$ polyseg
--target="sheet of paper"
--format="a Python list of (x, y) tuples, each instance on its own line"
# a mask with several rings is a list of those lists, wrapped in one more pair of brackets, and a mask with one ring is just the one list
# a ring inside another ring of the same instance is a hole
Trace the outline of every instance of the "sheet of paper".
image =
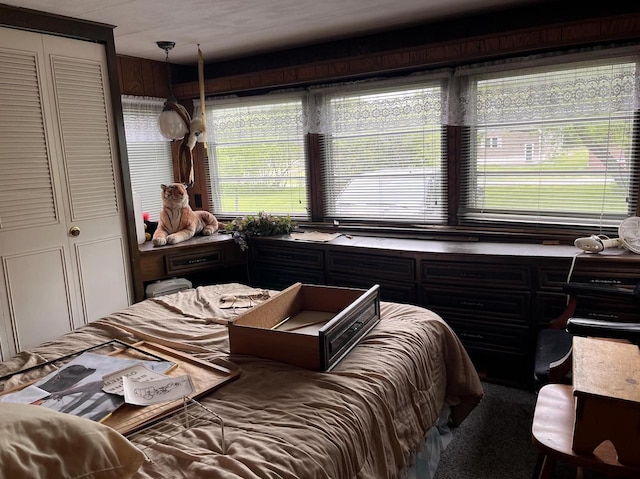
[(317, 242), (328, 242), (342, 235), (342, 233), (326, 233), (314, 231), (307, 232), (294, 232), (290, 233), (291, 237), (296, 240), (303, 240)]
[(177, 400), (194, 393), (194, 388), (189, 375), (182, 376), (172, 377), (167, 376), (163, 379), (141, 382), (137, 382), (126, 376), (123, 377), (124, 394), (125, 402), (131, 404), (144, 406)]
[(0, 402), (6, 402), (28, 404), (33, 403), (51, 395), (49, 392), (32, 385), (31, 385), (13, 393), (9, 393), (5, 395), (0, 396)]
[(102, 390), (107, 393), (116, 394), (123, 396), (124, 392), (123, 382), (122, 378), (127, 377), (136, 382), (141, 382), (164, 379), (168, 376), (158, 373), (149, 369), (142, 364), (137, 364), (104, 376), (103, 379), (103, 386)]

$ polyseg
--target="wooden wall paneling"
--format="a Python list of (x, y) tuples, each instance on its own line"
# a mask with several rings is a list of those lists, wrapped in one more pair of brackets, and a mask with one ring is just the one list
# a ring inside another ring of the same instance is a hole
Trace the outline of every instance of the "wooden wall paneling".
[[(507, 55), (536, 53), (554, 48), (576, 47), (619, 40), (636, 40), (640, 38), (640, 14), (637, 10), (630, 13), (562, 22), (540, 22), (531, 26), (516, 28), (521, 22), (501, 23), (494, 21), (492, 33), (480, 32), (481, 28), (463, 21), (447, 34), (443, 33), (444, 24), (431, 26), (436, 33), (430, 34), (429, 26), (425, 26), (421, 42), (407, 47), (398, 47), (399, 41), (389, 43), (393, 46), (386, 49), (378, 45), (379, 39), (353, 39), (349, 48), (337, 46), (330, 54), (320, 46), (312, 47), (309, 55), (300, 55), (300, 49), (259, 57), (237, 60), (235, 69), (229, 61), (222, 65), (211, 64), (205, 65), (206, 81), (206, 91), (208, 95), (299, 85), (361, 77), (377, 73), (384, 74), (459, 64), (463, 62), (485, 61)], [(198, 97), (197, 81), (188, 81), (176, 86), (176, 97), (181, 98)], [(408, 31), (414, 39), (419, 37), (416, 28)], [(509, 24), (517, 26), (510, 30), (504, 27)], [(231, 72), (242, 69), (247, 71), (241, 74)], [(334, 58), (323, 59), (323, 54)], [(218, 67), (225, 73), (217, 73)], [(399, 37), (403, 32), (396, 32)]]
[(135, 58), (119, 56), (118, 58), (119, 76), (121, 80), (121, 90), (123, 94), (130, 95), (141, 96), (145, 95), (144, 81), (143, 77), (142, 66), (143, 61)]
[(146, 96), (160, 98), (167, 98), (169, 95), (169, 86), (167, 66), (165, 62), (161, 62), (138, 58), (119, 55), (118, 57), (118, 66), (120, 82), (120, 89), (122, 94), (140, 96)]

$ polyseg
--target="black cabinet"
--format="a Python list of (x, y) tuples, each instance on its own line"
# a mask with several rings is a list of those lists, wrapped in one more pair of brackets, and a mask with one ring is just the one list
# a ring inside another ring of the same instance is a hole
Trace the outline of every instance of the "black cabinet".
[[(434, 260), (427, 257), (421, 261), (421, 293), (423, 306), (439, 314), (455, 331), (473, 360), (480, 374), (506, 384), (529, 388), (532, 380), (530, 376), (533, 338), (532, 330), (531, 269), (528, 265), (506, 265), (472, 257), (467, 262)], [(503, 364), (509, 364), (509, 368), (504, 368)]]
[[(354, 236), (343, 236), (326, 243), (300, 242), (285, 236), (252, 239), (249, 249), (250, 280), (252, 285), (265, 288), (282, 289), (296, 282), (360, 288), (366, 289), (375, 284), (380, 284), (381, 300), (421, 305), (437, 313), (447, 322), (460, 338), (482, 377), (488, 380), (529, 389), (533, 388), (533, 362), (537, 333), (564, 310), (567, 301), (561, 287), (568, 279), (595, 284), (613, 284), (632, 289), (640, 279), (640, 256), (626, 251), (608, 250), (601, 254), (578, 254), (573, 246), (441, 241)], [(586, 317), (604, 317), (623, 320), (640, 320), (636, 306), (600, 300), (582, 302), (581, 311)]]
[(297, 282), (308, 284), (325, 284), (324, 263), (324, 251), (298, 245), (291, 242), (284, 242), (275, 244), (265, 244), (259, 240), (254, 240), (249, 247), (249, 274), (250, 284), (256, 287), (281, 290)]
[(415, 269), (416, 260), (412, 257), (384, 256), (375, 254), (344, 252), (329, 250), (326, 254), (326, 260), (327, 280), (330, 285), (368, 289), (375, 284), (379, 284), (381, 299), (387, 301), (415, 304), (417, 303), (417, 292)]

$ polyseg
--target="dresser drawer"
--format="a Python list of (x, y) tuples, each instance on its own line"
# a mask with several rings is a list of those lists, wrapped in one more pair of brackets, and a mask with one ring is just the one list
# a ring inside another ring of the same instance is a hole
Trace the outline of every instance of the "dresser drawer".
[(463, 318), (469, 322), (480, 325), (490, 322), (503, 324), (507, 323), (528, 325), (531, 317), (531, 307), (530, 292), (496, 292), (449, 288), (444, 289), (428, 286), (424, 286), (422, 293), (422, 303), (426, 308), (431, 309), (440, 314), (447, 322), (451, 317)]
[(380, 285), (380, 294), (381, 300), (395, 302), (416, 304), (417, 300), (417, 285), (410, 283), (403, 283), (391, 282), (383, 280), (373, 281), (368, 277), (364, 277), (356, 275), (336, 274), (329, 274), (327, 278), (328, 284), (336, 286), (360, 288), (369, 288), (376, 283)]
[(320, 285), (325, 284), (324, 272), (320, 270), (307, 269), (301, 268), (272, 267), (263, 265), (251, 266), (250, 284), (255, 287), (280, 290), (284, 289), (297, 282), (314, 285)]
[(249, 249), (251, 260), (257, 262), (276, 265), (282, 267), (300, 266), (306, 268), (324, 269), (324, 252), (318, 249), (293, 248), (286, 244), (281, 247), (273, 247), (252, 243)]
[(421, 265), (421, 278), (424, 283), (439, 284), (449, 284), (458, 285), (462, 283), (472, 288), (481, 287), (507, 289), (529, 289), (531, 283), (530, 278), (531, 274), (529, 266), (504, 266), (493, 263), (489, 264), (479, 263), (468, 263), (422, 260)]
[(529, 329), (523, 326), (519, 327), (513, 326), (505, 327), (495, 326), (487, 324), (480, 326), (476, 323), (470, 323), (463, 320), (452, 319), (446, 321), (456, 333), (465, 347), (471, 350), (510, 353), (525, 356), (529, 353), (530, 348), (529, 343), (530, 338)]
[(389, 279), (395, 281), (415, 281), (415, 262), (414, 258), (384, 256), (378, 255), (347, 253), (343, 253), (330, 250), (327, 254), (327, 264), (329, 273), (347, 273), (351, 275), (361, 275), (368, 279), (374, 281), (378, 279)]
[[(597, 285), (607, 285), (632, 288), (640, 281), (640, 272), (632, 271), (611, 270), (599, 269), (598, 272), (577, 268), (571, 273), (570, 282), (583, 283)], [(541, 269), (539, 275), (540, 288), (544, 289), (561, 290), (563, 285), (569, 280), (569, 271), (560, 269)]]
[(205, 270), (218, 267), (222, 267), (224, 263), (224, 251), (221, 249), (213, 249), (206, 252), (202, 252), (176, 255), (169, 255), (165, 257), (165, 266), (166, 274), (171, 275), (188, 273)]

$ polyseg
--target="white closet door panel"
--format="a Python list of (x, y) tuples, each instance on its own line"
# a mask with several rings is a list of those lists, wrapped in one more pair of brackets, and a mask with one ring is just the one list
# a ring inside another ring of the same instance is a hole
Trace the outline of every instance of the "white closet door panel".
[[(20, 43), (22, 50), (0, 46), (0, 231), (15, 229), (31, 229), (35, 226), (58, 223), (58, 217), (52, 181), (49, 148), (45, 131), (42, 93), (40, 87), (40, 72), (37, 50), (40, 44), (24, 32), (20, 32), (26, 41)], [(16, 41), (9, 41), (7, 29), (0, 29), (0, 45), (15, 45)]]
[[(125, 248), (122, 238), (118, 237), (84, 243), (76, 242), (76, 256), (78, 264), (84, 309), (86, 313), (85, 322), (94, 321), (114, 312), (125, 308), (129, 305), (127, 285), (127, 268), (124, 262), (125, 254)], [(113, 258), (121, 258), (121, 261), (114, 261)]]
[(34, 347), (40, 343), (73, 330), (71, 306), (68, 298), (70, 286), (66, 271), (64, 251), (61, 247), (44, 251), (32, 251), (17, 255), (3, 257), (3, 267), (7, 286), (7, 298), (13, 332), (14, 350), (19, 351)]
[(99, 61), (66, 57), (54, 54), (50, 56), (64, 155), (64, 163), (69, 192), (71, 212), (71, 221), (118, 214), (118, 206), (113, 155), (111, 144), (105, 89), (103, 65)]

